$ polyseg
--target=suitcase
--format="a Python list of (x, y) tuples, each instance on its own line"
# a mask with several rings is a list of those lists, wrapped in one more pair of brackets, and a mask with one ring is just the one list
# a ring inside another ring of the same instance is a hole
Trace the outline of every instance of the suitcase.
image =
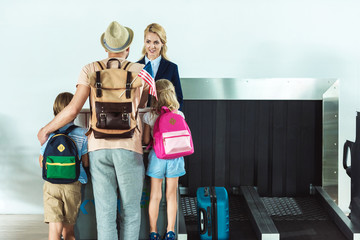
[(197, 202), (198, 222), (200, 237), (200, 239), (205, 240), (211, 239), (218, 240), (224, 240), (229, 239), (229, 204), (227, 190), (223, 187), (201, 187), (197, 189)]

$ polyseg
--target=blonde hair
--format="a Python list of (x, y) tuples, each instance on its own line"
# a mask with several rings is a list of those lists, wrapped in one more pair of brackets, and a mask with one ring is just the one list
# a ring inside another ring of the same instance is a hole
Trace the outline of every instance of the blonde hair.
[[(167, 50), (167, 44), (166, 46), (167, 40), (166, 33), (164, 28), (160, 25), (156, 23), (151, 23), (153, 24), (148, 25), (144, 31), (144, 40), (145, 38), (147, 33), (151, 32), (156, 34), (159, 36), (160, 40), (163, 45), (160, 51), (160, 54), (164, 59), (169, 60), (166, 54)], [(146, 50), (144, 45), (142, 50), (143, 58), (146, 54)]]
[(64, 93), (60, 93), (56, 98), (53, 105), (53, 111), (55, 116), (63, 110), (71, 101), (73, 97), (73, 94), (68, 92), (62, 92)]
[(179, 109), (180, 105), (177, 99), (174, 86), (173, 85), (169, 80), (165, 79), (161, 79), (156, 81), (156, 88), (158, 100), (157, 101), (155, 97), (152, 97), (151, 103), (152, 109), (154, 112), (159, 113), (161, 112), (161, 107), (164, 106), (168, 107), (171, 111)]

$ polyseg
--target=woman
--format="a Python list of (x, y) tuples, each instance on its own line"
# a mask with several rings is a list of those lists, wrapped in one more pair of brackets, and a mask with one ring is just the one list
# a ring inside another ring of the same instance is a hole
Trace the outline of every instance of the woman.
[[(146, 64), (151, 61), (152, 70), (154, 74), (155, 81), (159, 79), (167, 79), (171, 81), (175, 88), (176, 93), (178, 101), (180, 105), (179, 111), (182, 109), (183, 102), (183, 98), (181, 85), (177, 65), (174, 63), (169, 61), (167, 55), (166, 56), (167, 48), (166, 44), (167, 42), (165, 29), (160, 25), (156, 23), (151, 23), (153, 24), (148, 25), (144, 32), (144, 46), (142, 52), (143, 56), (141, 60), (138, 61), (138, 63)], [(150, 98), (149, 96), (148, 106), (150, 106)]]

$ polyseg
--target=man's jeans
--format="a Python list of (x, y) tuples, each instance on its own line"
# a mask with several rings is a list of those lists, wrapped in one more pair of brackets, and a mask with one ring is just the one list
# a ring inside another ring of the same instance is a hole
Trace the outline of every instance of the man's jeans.
[(144, 169), (143, 158), (141, 154), (131, 151), (123, 149), (106, 149), (94, 151), (89, 153), (90, 161), (90, 169), (95, 201), (96, 218), (97, 222), (98, 240), (118, 240), (116, 218), (117, 220), (117, 188), (119, 188), (120, 196), (120, 239), (125, 240), (138, 240), (141, 220), (141, 212), (140, 205), (144, 176)]

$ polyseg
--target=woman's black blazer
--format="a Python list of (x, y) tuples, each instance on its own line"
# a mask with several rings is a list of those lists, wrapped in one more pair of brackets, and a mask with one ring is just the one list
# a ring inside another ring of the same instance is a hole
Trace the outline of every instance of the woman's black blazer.
[[(155, 77), (155, 81), (161, 79), (166, 79), (170, 80), (173, 84), (176, 92), (177, 98), (180, 104), (180, 110), (182, 109), (183, 101), (183, 97), (180, 79), (179, 77), (178, 68), (176, 64), (167, 60), (163, 58), (161, 58), (159, 68)], [(145, 64), (145, 57), (138, 61), (138, 63)]]

